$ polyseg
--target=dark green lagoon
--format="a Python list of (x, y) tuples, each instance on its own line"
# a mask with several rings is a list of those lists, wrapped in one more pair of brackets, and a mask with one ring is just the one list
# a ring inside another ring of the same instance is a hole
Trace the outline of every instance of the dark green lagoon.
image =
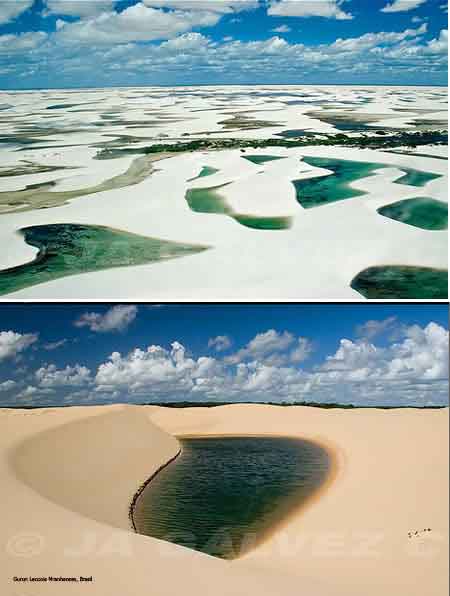
[(148, 237), (100, 226), (73, 224), (52, 224), (23, 228), (20, 232), (27, 243), (40, 249), (36, 259), (28, 263), (0, 271), (0, 295), (10, 293), (31, 286), (67, 276), (118, 267), (135, 266), (183, 256), (202, 251), (209, 247), (189, 245)]
[(305, 136), (315, 135), (314, 131), (312, 131), (305, 129), (292, 129), (290, 130), (286, 130), (276, 134), (276, 136), (278, 136), (287, 139), (294, 139), (299, 138)]
[(191, 210), (198, 213), (220, 214), (229, 216), (242, 225), (250, 228), (262, 230), (282, 230), (291, 227), (291, 217), (264, 217), (247, 214), (236, 213), (231, 209), (222, 195), (217, 191), (227, 185), (225, 184), (214, 187), (194, 189), (189, 189), (186, 194), (186, 200)]
[(263, 155), (243, 155), (242, 157), (247, 160), (256, 165), (262, 164), (268, 162), (283, 159), (285, 158), (283, 156)]
[(367, 193), (350, 187), (349, 184), (355, 181), (369, 176), (378, 170), (389, 166), (381, 164), (329, 158), (311, 157), (303, 157), (303, 162), (314, 167), (324, 168), (333, 172), (334, 174), (299, 180), (293, 180), (297, 199), (304, 208), (311, 208), (350, 198), (361, 196)]
[(218, 169), (208, 166), (204, 166), (198, 175), (188, 180), (188, 182), (190, 182), (200, 178), (212, 175), (220, 171)]
[(261, 437), (221, 437), (181, 439), (182, 451), (180, 456), (160, 472), (147, 485), (137, 499), (133, 512), (133, 521), (138, 533), (182, 545), (211, 555), (229, 559), (236, 558), (264, 539), (267, 534), (318, 489), (327, 478), (330, 466), (328, 454), (317, 445), (307, 441), (288, 438)]
[(414, 197), (416, 198), (407, 199), (396, 202), (378, 209), (378, 213), (386, 217), (417, 227), (428, 230), (445, 230), (448, 226), (448, 207), (446, 203), (427, 197)]
[(47, 110), (51, 110), (66, 109), (78, 106), (79, 104), (53, 104), (55, 105), (51, 105), (46, 108)]
[(398, 184), (417, 186), (423, 186), (431, 180), (441, 177), (440, 175), (401, 166), (393, 165), (331, 158), (311, 157), (305, 156), (302, 161), (309, 165), (333, 171), (333, 175), (328, 175), (293, 181), (297, 199), (304, 208), (311, 208), (354, 197), (362, 196), (368, 193), (349, 187), (355, 181), (372, 175), (383, 168), (396, 167), (405, 173), (394, 182)]
[(422, 187), (426, 185), (430, 181), (442, 177), (441, 175), (409, 168), (406, 168), (402, 166), (395, 166), (402, 170), (406, 174), (394, 181), (396, 182), (394, 183), (407, 185), (411, 186)]
[(448, 295), (448, 272), (444, 270), (423, 267), (403, 266), (380, 266), (368, 268), (359, 273), (351, 282), (351, 287), (367, 298), (372, 299), (446, 299)]

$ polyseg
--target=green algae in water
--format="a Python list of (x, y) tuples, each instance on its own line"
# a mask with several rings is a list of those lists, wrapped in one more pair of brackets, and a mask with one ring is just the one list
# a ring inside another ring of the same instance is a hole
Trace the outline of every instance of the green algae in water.
[(189, 189), (186, 194), (186, 200), (191, 210), (198, 213), (219, 214), (231, 217), (240, 224), (253, 229), (264, 230), (283, 230), (289, 228), (292, 223), (291, 217), (263, 217), (237, 213), (230, 208), (223, 197), (216, 190), (223, 188), (226, 184), (214, 187), (195, 189)]
[(268, 162), (283, 159), (285, 158), (282, 156), (260, 155), (242, 155), (241, 157), (247, 160), (256, 165), (262, 164)]
[(262, 437), (221, 437), (182, 439), (182, 454), (151, 480), (137, 499), (133, 512), (133, 520), (138, 533), (182, 545), (211, 555), (229, 559), (238, 557), (263, 540), (266, 535), (319, 488), (327, 478), (329, 470), (329, 458), (326, 452), (316, 444), (301, 439)]
[(212, 167), (206, 166), (204, 166), (198, 175), (198, 176), (188, 179), (188, 182), (194, 181), (194, 180), (208, 176), (212, 175), (220, 171), (221, 170)]
[(249, 215), (236, 214), (232, 217), (239, 223), (249, 228), (261, 230), (279, 230), (288, 229), (291, 225), (292, 221), (290, 217), (261, 217)]
[(300, 180), (293, 180), (297, 199), (302, 206), (307, 209), (350, 198), (361, 196), (367, 193), (353, 188), (348, 185), (355, 181), (372, 175), (378, 170), (389, 166), (382, 164), (328, 158), (312, 157), (304, 157), (303, 162), (314, 167), (324, 168), (332, 171), (334, 175), (329, 175)]
[(402, 266), (379, 266), (368, 268), (359, 273), (351, 282), (351, 287), (367, 298), (372, 299), (448, 299), (448, 271), (424, 267)]
[(429, 181), (442, 177), (441, 175), (409, 168), (406, 168), (402, 166), (396, 166), (406, 174), (394, 181), (396, 184), (400, 184), (412, 186), (421, 187), (425, 186)]
[(415, 198), (407, 199), (396, 202), (378, 209), (378, 213), (384, 216), (406, 224), (428, 230), (443, 230), (448, 228), (448, 206), (444, 203), (428, 197), (417, 197)]
[(28, 263), (0, 271), (0, 295), (17, 291), (28, 287), (68, 276), (118, 267), (136, 266), (184, 256), (197, 253), (207, 249), (207, 247), (183, 244), (135, 234), (100, 226), (73, 224), (51, 224), (24, 228), (20, 231), (27, 243), (40, 249), (36, 259)]
[(186, 200), (191, 210), (198, 213), (220, 214), (231, 215), (232, 211), (227, 205), (225, 199), (216, 191), (226, 185), (218, 185), (220, 186), (197, 189), (189, 189), (186, 194)]

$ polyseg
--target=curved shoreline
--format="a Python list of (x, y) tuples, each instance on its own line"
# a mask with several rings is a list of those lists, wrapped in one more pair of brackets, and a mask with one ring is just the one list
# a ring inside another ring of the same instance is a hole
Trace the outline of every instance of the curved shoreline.
[[(300, 510), (307, 508), (319, 500), (322, 495), (328, 490), (335, 480), (337, 476), (339, 468), (337, 461), (337, 449), (326, 444), (315, 440), (307, 439), (293, 435), (285, 435), (274, 433), (261, 433), (257, 434), (247, 433), (221, 433), (217, 434), (184, 434), (175, 436), (176, 440), (191, 439), (245, 438), (272, 438), (289, 439), (308, 442), (326, 453), (328, 466), (326, 475), (324, 481), (313, 491), (309, 494), (284, 517), (274, 523), (272, 527), (268, 529), (253, 543), (252, 547), (240, 553), (240, 555), (229, 561), (240, 559), (263, 543), (266, 542), (278, 532), (288, 525), (289, 521), (298, 514)], [(177, 459), (182, 452), (181, 446), (176, 455), (160, 466), (139, 488), (134, 495), (130, 504), (129, 511), (129, 519), (134, 532), (138, 534), (134, 519), (134, 511), (138, 500), (142, 493), (151, 481), (164, 469)]]
[(129, 509), (128, 515), (132, 528), (136, 534), (138, 533), (134, 519), (134, 511), (138, 500), (140, 496), (150, 482), (164, 469), (168, 466), (174, 461), (175, 461), (182, 452), (181, 445), (178, 452), (165, 463), (160, 466), (138, 489), (134, 495), (130, 504)]

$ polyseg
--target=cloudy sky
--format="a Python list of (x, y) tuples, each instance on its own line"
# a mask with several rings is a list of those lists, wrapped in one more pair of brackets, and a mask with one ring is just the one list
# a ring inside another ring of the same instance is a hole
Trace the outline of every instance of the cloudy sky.
[(250, 83), (427, 84), (446, 85), (447, 53), (447, 3), (443, 0), (0, 0), (0, 87), (8, 89), (129, 85)]
[(0, 310), (0, 406), (60, 405), (122, 402), (143, 403), (155, 401), (306, 401), (352, 403), (362, 405), (438, 405), (448, 403), (448, 308), (444, 305), (411, 304), (221, 305), (170, 305), (166, 306), (37, 304), (23, 305), (3, 304)]

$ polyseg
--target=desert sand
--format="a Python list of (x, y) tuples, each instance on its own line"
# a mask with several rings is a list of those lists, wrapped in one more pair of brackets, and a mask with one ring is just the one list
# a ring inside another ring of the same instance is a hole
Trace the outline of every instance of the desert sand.
[[(376, 596), (384, 593), (399, 596), (443, 596), (447, 593), (448, 463), (448, 410), (348, 410), (256, 405), (237, 405), (208, 408), (171, 409), (152, 406), (117, 405), (26, 410), (0, 409), (0, 471), (3, 496), (1, 571), (1, 593), (7, 596), (40, 596), (46, 594), (68, 594), (172, 596), (181, 593), (194, 596), (251, 595)], [(156, 471), (179, 452), (177, 435), (267, 434), (300, 437), (314, 441), (326, 448), (333, 460), (332, 472), (322, 489), (259, 545), (240, 559), (229, 562), (145, 536), (134, 534), (128, 517), (130, 504), (138, 488)], [(16, 582), (13, 577), (93, 577), (92, 582)]]

